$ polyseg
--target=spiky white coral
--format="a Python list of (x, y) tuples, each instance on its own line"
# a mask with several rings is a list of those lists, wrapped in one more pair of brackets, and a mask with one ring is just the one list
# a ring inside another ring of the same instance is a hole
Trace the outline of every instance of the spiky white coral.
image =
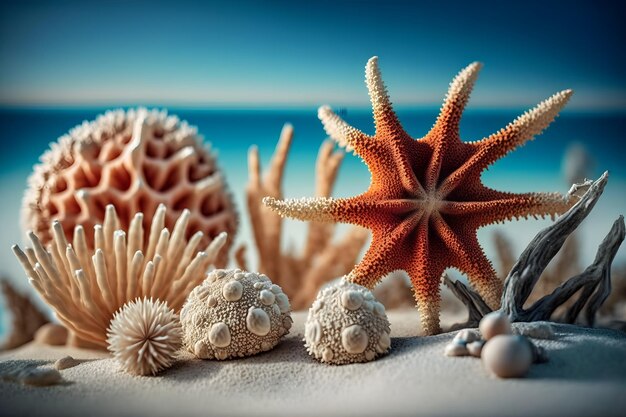
[(190, 238), (186, 239), (190, 213), (186, 209), (178, 219), (172, 232), (164, 228), (166, 209), (161, 204), (152, 217), (152, 225), (144, 232), (144, 213), (135, 214), (127, 231), (121, 228), (121, 223), (113, 206), (109, 205), (106, 209), (104, 224), (94, 226), (95, 251), (88, 248), (86, 234), (82, 225), (76, 226), (72, 242), (67, 242), (61, 222), (54, 222), (52, 229), (54, 238), (46, 249), (35, 233), (30, 233), (32, 247), (22, 251), (17, 245), (13, 245), (13, 251), (22, 265), (30, 282), (43, 298), (55, 311), (59, 320), (81, 338), (102, 347), (106, 348), (106, 329), (114, 313), (125, 303), (138, 297), (154, 297), (166, 302), (177, 312), (191, 290), (203, 280), (208, 269), (215, 261), (227, 238), (226, 233), (222, 233), (204, 248), (199, 246), (204, 236), (202, 232), (197, 232)]
[[(53, 220), (62, 221), (67, 239), (79, 223), (87, 230), (104, 220), (104, 207), (111, 203), (117, 207), (122, 227), (127, 228), (136, 212), (144, 212), (148, 224), (159, 203), (171, 208), (165, 219), (165, 226), (172, 229), (179, 214), (185, 208), (190, 211), (190, 231), (204, 231), (203, 245), (223, 231), (229, 233), (228, 248), (234, 237), (238, 222), (233, 200), (213, 154), (195, 128), (164, 111), (137, 109), (108, 111), (91, 122), (86, 122), (72, 129), (42, 155), (40, 164), (35, 166), (23, 203), (22, 217), (25, 229), (34, 230), (45, 246), (53, 237), (48, 227)], [(227, 250), (216, 261), (221, 266), (227, 262)], [(87, 244), (92, 249), (93, 241), (88, 237)]]
[(124, 305), (122, 309), (116, 312), (108, 330), (108, 347), (123, 370), (132, 374), (141, 375), (153, 375), (171, 366), (174, 360), (174, 355), (181, 345), (182, 331), (180, 322), (177, 315), (163, 301), (144, 298), (132, 301)]
[(343, 278), (339, 283), (322, 289), (309, 311), (305, 327), (305, 344), (310, 354), (322, 362), (339, 365), (344, 364), (370, 361), (389, 350), (390, 344), (390, 325), (383, 305), (376, 301), (371, 291), (360, 285), (348, 282)]
[(205, 281), (191, 292), (180, 314), (184, 334), (183, 341), (185, 348), (201, 359), (226, 359), (247, 356), (272, 349), (289, 330), (292, 324), (289, 300), (278, 285), (273, 284), (266, 275), (237, 270), (216, 270), (210, 273)]

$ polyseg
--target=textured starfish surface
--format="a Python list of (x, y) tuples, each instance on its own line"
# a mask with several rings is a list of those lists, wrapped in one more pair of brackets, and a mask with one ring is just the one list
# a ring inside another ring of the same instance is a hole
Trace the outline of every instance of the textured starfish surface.
[(372, 242), (362, 261), (348, 275), (348, 280), (372, 288), (382, 277), (395, 270), (406, 270), (411, 280), (424, 332), (431, 335), (439, 332), (440, 278), (445, 269), (453, 267), (467, 274), (469, 281), (492, 308), (499, 308), (502, 284), (478, 242), (476, 232), (479, 227), (515, 218), (561, 214), (573, 204), (572, 198), (556, 193), (534, 193), (516, 194), (492, 190), (481, 183), (481, 173), (490, 165), (546, 128), (572, 95), (570, 90), (559, 92), (524, 114), (495, 134), (476, 142), (462, 142), (459, 133), (460, 118), (481, 67), (480, 63), (473, 63), (461, 71), (452, 82), (436, 123), (423, 139), (415, 140), (404, 131), (393, 109), (379, 70), (377, 57), (372, 57), (366, 65), (366, 81), (373, 109), (376, 132), (372, 137), (349, 125), (325, 106), (319, 109), (319, 116), (328, 135), (348, 150), (353, 150), (367, 165), (371, 174), (370, 188), (364, 193), (352, 198), (312, 198), (281, 200), (266, 197), (264, 203), (282, 215), (302, 220), (352, 223), (372, 229)]

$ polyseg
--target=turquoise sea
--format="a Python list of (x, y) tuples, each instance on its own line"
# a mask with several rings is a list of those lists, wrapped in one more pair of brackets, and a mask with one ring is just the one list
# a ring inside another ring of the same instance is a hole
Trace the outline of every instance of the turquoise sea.
[[(520, 192), (533, 191), (568, 191), (561, 172), (563, 156), (570, 145), (576, 142), (585, 148), (594, 161), (590, 172), (595, 178), (605, 170), (610, 170), (611, 177), (604, 196), (583, 227), (584, 239), (582, 262), (590, 262), (595, 254), (595, 249), (615, 218), (626, 211), (626, 114), (565, 113), (556, 120), (544, 134), (496, 163), (483, 176), (484, 183), (497, 189)], [(317, 152), (325, 136), (315, 108), (258, 110), (169, 108), (170, 112), (198, 127), (199, 131), (218, 153), (218, 161), (235, 196), (240, 213), (244, 212), (244, 189), (247, 178), (247, 149), (254, 144), (259, 147), (263, 163), (269, 160), (283, 124), (289, 122), (295, 127), (295, 136), (286, 170), (285, 193), (287, 197), (310, 196), (313, 192), (314, 166)], [(84, 120), (92, 120), (106, 108), (46, 109), (0, 109), (0, 143), (4, 146), (0, 156), (0, 199), (3, 203), (0, 209), (0, 274), (9, 277), (26, 290), (22, 272), (10, 251), (10, 244), (23, 241), (19, 225), (19, 211), (21, 196), (32, 166), (50, 143)], [(503, 127), (521, 113), (524, 109), (491, 111), (468, 109), (461, 124), (462, 140), (479, 140)], [(550, 220), (528, 220), (487, 227), (481, 230), (479, 236), (488, 256), (492, 255), (490, 235), (495, 228), (502, 230), (511, 238), (518, 252)], [(338, 178), (335, 196), (349, 196), (364, 191), (368, 186), (369, 174), (358, 158), (347, 154)], [(398, 109), (399, 117), (408, 132), (415, 137), (423, 136), (432, 125), (438, 112), (437, 108)], [(368, 133), (374, 133), (370, 110), (347, 108), (344, 117), (348, 122)], [(284, 244), (300, 245), (305, 229), (302, 223), (289, 221), (284, 231)], [(250, 232), (246, 217), (242, 215), (242, 225), (237, 241), (250, 241)], [(618, 262), (626, 262), (626, 250), (622, 248), (617, 257)]]

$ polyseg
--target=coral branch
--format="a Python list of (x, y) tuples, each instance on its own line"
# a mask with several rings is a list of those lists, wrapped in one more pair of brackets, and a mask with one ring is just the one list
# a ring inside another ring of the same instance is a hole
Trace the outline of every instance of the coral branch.
[[(315, 297), (320, 286), (332, 279), (347, 274), (354, 266), (367, 238), (367, 232), (357, 227), (352, 228), (338, 244), (332, 242), (335, 227), (334, 223), (310, 222), (304, 248), (301, 254), (281, 250), (281, 234), (283, 218), (269, 208), (274, 202), (282, 204), (282, 183), (285, 165), (293, 136), (293, 128), (287, 124), (282, 132), (271, 163), (266, 173), (262, 176), (257, 147), (252, 147), (249, 153), (249, 181), (246, 189), (248, 210), (259, 260), (258, 270), (267, 275), (286, 292), (292, 301), (292, 306), (295, 310), (306, 308)], [(315, 196), (332, 201), (330, 197), (343, 157), (343, 152), (333, 152), (333, 141), (326, 140), (322, 145), (318, 154), (316, 169)], [(243, 270), (247, 265), (245, 245), (236, 250), (236, 262)]]

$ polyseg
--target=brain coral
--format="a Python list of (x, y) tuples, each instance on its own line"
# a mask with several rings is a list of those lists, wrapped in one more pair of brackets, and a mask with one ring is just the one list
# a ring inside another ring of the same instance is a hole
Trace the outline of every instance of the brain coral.
[(180, 313), (183, 332), (183, 346), (201, 359), (224, 359), (247, 356), (272, 349), (289, 330), (292, 323), (289, 300), (278, 285), (273, 284), (266, 275), (237, 270), (216, 270), (211, 272), (205, 281), (192, 291)]
[(309, 311), (305, 327), (305, 344), (310, 354), (320, 361), (338, 365), (351, 363), (371, 361), (379, 355), (388, 352), (390, 345), (390, 325), (383, 305), (375, 299), (371, 291), (360, 285), (352, 283), (342, 279), (339, 283), (322, 289)]
[[(87, 230), (104, 220), (105, 207), (109, 204), (115, 205), (123, 229), (127, 230), (135, 212), (154, 213), (159, 204), (165, 204), (169, 208), (164, 225), (171, 230), (177, 218), (186, 207), (191, 213), (187, 238), (199, 230), (206, 234), (201, 244), (205, 245), (223, 231), (228, 233), (227, 249), (234, 238), (238, 223), (232, 197), (210, 149), (204, 146), (196, 128), (163, 111), (137, 109), (109, 111), (94, 120), (75, 127), (44, 153), (29, 180), (29, 188), (24, 196), (22, 218), (25, 229), (34, 231), (45, 245), (52, 240), (50, 225), (52, 220), (61, 220), (68, 240), (75, 226), (80, 223)], [(226, 263), (228, 250), (223, 250), (218, 266)], [(152, 218), (145, 216), (144, 227), (149, 226)], [(93, 247), (93, 241), (88, 241), (88, 246)]]

